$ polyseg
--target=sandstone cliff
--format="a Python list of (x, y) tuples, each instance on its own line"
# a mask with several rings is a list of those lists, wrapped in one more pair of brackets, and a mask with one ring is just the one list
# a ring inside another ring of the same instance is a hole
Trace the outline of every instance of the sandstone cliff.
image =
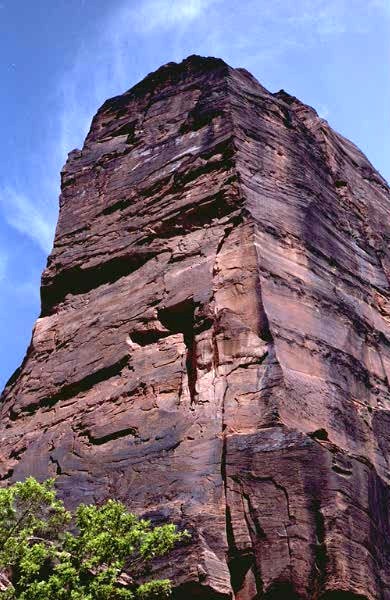
[(190, 57), (182, 63), (165, 65), (126, 93), (107, 101), (95, 115), (83, 149), (71, 152), (63, 172), (59, 218), (53, 250), (42, 278), (42, 307), (25, 360), (3, 391), (1, 410), (1, 474), (4, 484), (33, 474), (41, 478), (57, 474), (60, 492), (69, 505), (117, 496), (132, 508), (156, 519), (168, 518), (192, 530), (191, 544), (177, 550), (164, 573), (175, 573), (179, 598), (390, 599), (390, 287), (390, 196), (387, 184), (354, 145), (330, 129), (314, 110), (282, 91), (271, 95), (244, 69), (232, 69), (221, 60)]

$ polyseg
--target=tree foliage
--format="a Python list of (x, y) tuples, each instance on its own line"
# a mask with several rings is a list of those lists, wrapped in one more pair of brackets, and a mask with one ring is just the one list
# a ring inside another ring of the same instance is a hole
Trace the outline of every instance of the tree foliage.
[(169, 580), (153, 580), (137, 585), (139, 575), (145, 575), (148, 565), (153, 558), (164, 555), (172, 549), (176, 542), (188, 537), (188, 532), (178, 532), (173, 524), (153, 527), (150, 521), (140, 518), (129, 512), (121, 502), (109, 500), (101, 506), (81, 505), (72, 513), (66, 510), (62, 502), (57, 499), (52, 478), (41, 484), (32, 477), (0, 490), (0, 600), (163, 600), (169, 598), (171, 593), (171, 584)]

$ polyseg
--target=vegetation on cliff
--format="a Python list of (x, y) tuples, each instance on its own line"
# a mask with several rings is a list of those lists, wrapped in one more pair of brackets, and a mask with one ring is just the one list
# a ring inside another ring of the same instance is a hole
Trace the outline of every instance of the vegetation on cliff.
[(171, 584), (169, 580), (150, 580), (141, 584), (137, 583), (138, 577), (145, 581), (148, 565), (153, 558), (164, 555), (172, 549), (175, 543), (187, 537), (188, 532), (178, 532), (172, 523), (153, 527), (150, 521), (142, 519), (129, 512), (121, 502), (109, 500), (100, 506), (90, 505), (81, 505), (73, 512), (67, 511), (62, 502), (57, 498), (52, 478), (41, 484), (32, 477), (0, 490), (0, 599), (5, 600), (148, 600), (170, 598)]

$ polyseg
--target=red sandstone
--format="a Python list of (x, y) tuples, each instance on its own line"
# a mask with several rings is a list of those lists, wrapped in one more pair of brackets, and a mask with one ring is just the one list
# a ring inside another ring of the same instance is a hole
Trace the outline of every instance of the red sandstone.
[(176, 551), (163, 573), (175, 577), (178, 598), (228, 599), (390, 599), (390, 392), (390, 300), (389, 282), (390, 196), (387, 184), (355, 146), (334, 131), (312, 109), (284, 92), (270, 94), (244, 69), (232, 69), (221, 60), (190, 57), (181, 64), (168, 63), (125, 94), (107, 101), (95, 116), (83, 149), (71, 152), (63, 172), (59, 219), (53, 250), (42, 278), (42, 307), (25, 360), (2, 393), (1, 474), (4, 484), (32, 474), (42, 479), (56, 474), (59, 491), (68, 505), (119, 497), (133, 510), (158, 519), (169, 519), (192, 530), (192, 543)]

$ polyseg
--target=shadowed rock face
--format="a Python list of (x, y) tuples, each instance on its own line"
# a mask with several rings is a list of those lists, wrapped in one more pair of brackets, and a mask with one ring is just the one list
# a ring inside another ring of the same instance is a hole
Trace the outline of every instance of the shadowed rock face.
[(168, 518), (192, 530), (192, 542), (174, 553), (163, 573), (176, 576), (178, 599), (390, 599), (390, 391), (390, 303), (389, 283), (390, 193), (386, 183), (354, 145), (330, 129), (314, 111), (283, 91), (271, 95), (246, 70), (229, 68), (222, 60), (191, 57), (178, 65), (170, 62), (128, 92), (106, 102), (94, 118), (83, 149), (71, 152), (62, 174), (60, 213), (54, 246), (42, 279), (42, 309), (24, 362), (4, 390), (1, 409), (1, 474), (5, 485), (32, 473), (40, 478), (57, 475), (58, 489), (68, 505), (115, 497), (156, 520)]

